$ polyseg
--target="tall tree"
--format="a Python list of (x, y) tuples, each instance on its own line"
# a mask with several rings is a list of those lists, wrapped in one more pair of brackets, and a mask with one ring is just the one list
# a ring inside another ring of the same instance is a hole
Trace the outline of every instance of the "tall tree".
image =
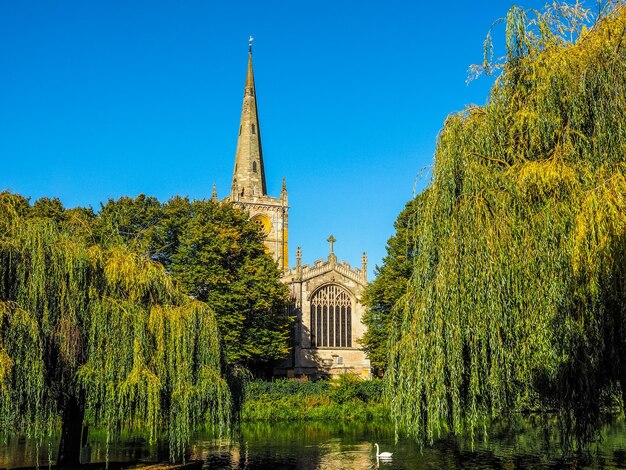
[[(472, 430), (487, 418), (532, 405), (559, 410), (567, 435), (588, 442), (598, 425), (604, 396), (625, 402), (626, 378), (626, 58), (626, 9), (622, 5), (586, 31), (578, 20), (586, 17), (585, 10), (556, 4), (531, 19), (523, 9), (513, 8), (506, 19), (507, 55), (503, 70), (485, 107), (472, 107), (447, 119), (437, 145), (433, 176), (415, 232), (420, 242), (407, 292), (401, 299), (387, 374), (393, 414), (399, 426), (415, 436), (430, 441), (446, 431)], [(573, 43), (569, 41), (569, 27), (579, 27), (580, 36)]]
[(154, 260), (160, 262), (187, 293), (197, 299), (208, 303), (215, 311), (227, 361), (232, 366), (243, 366), (260, 372), (274, 360), (285, 357), (288, 351), (289, 326), (292, 320), (286, 313), (285, 303), (287, 295), (286, 287), (280, 282), (280, 273), (275, 263), (266, 252), (263, 242), (263, 235), (256, 224), (252, 223), (246, 213), (230, 205), (211, 201), (191, 201), (186, 198), (176, 197), (163, 204), (141, 195), (134, 199), (109, 200), (100, 213), (99, 231), (105, 239), (121, 239)]
[(420, 195), (408, 202), (398, 216), (394, 224), (395, 234), (388, 240), (386, 249), (387, 253), (382, 265), (376, 267), (376, 277), (367, 287), (361, 300), (366, 305), (367, 309), (363, 317), (363, 323), (367, 326), (367, 330), (361, 342), (371, 362), (372, 367), (375, 373), (382, 373), (386, 370), (389, 350), (389, 340), (394, 322), (395, 305), (405, 292), (412, 272), (413, 260), (417, 246), (419, 236), (414, 230), (419, 215), (420, 201), (425, 195)]
[[(169, 267), (175, 279), (181, 283), (190, 295), (211, 305), (216, 313), (223, 346), (229, 364), (245, 366), (255, 371), (273, 360), (287, 356), (290, 319), (286, 314), (285, 305), (287, 289), (280, 281), (280, 274), (275, 263), (266, 252), (263, 242), (263, 235), (256, 224), (250, 221), (247, 214), (228, 204), (219, 204), (208, 201), (194, 201), (191, 205), (191, 215), (182, 232), (178, 234), (178, 243), (171, 255)], [(169, 237), (176, 231), (170, 224)], [(175, 217), (180, 216), (180, 210), (174, 210)], [(173, 201), (176, 207), (180, 207), (180, 201)], [(176, 209), (168, 204), (168, 209)]]
[(82, 424), (104, 426), (110, 433), (133, 426), (146, 431), (153, 441), (164, 423), (168, 433), (172, 459), (182, 456), (194, 424), (209, 422), (224, 426), (230, 416), (230, 392), (222, 376), (221, 357), (215, 316), (206, 304), (191, 299), (177, 290), (161, 265), (151, 261), (122, 245), (103, 248), (49, 218), (29, 217), (20, 196), (2, 193), (0, 198), (0, 371), (0, 431), (5, 435), (23, 431), (42, 438), (52, 433), (60, 417), (63, 425), (58, 461), (61, 466), (79, 464), (81, 435), (86, 436)]

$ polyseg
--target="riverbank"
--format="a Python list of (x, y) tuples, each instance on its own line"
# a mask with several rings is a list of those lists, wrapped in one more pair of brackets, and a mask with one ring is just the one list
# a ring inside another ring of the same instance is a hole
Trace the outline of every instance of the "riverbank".
[(378, 379), (364, 381), (346, 374), (339, 379), (314, 382), (310, 381), (280, 380), (273, 381), (253, 380), (247, 385), (241, 415), (242, 422), (270, 422), (291, 421), (295, 422), (334, 421), (340, 416), (343, 421), (385, 421), (389, 419), (389, 411), (383, 399), (383, 382)]

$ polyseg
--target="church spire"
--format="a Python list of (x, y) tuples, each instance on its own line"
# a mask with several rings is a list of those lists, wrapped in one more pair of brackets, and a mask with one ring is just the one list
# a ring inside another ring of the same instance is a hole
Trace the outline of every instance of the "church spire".
[(247, 72), (244, 91), (244, 95), (235, 160), (235, 164), (231, 194), (231, 198), (235, 200), (257, 196), (266, 196), (267, 194), (261, 143), (261, 139), (258, 116), (252, 60), (252, 37), (250, 37), (250, 43)]

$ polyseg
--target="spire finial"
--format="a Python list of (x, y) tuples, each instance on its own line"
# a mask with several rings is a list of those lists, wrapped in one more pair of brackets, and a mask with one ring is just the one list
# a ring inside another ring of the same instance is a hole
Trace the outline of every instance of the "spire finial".
[(249, 38), (249, 51), (251, 54), (252, 50), (252, 43), (254, 39), (252, 35), (250, 35)]
[(286, 179), (284, 176), (282, 179), (282, 187), (281, 191), (284, 192), (287, 190), (286, 183)]
[(367, 280), (367, 274), (368, 260), (366, 252), (364, 251), (362, 255), (362, 274), (363, 280), (366, 284)]

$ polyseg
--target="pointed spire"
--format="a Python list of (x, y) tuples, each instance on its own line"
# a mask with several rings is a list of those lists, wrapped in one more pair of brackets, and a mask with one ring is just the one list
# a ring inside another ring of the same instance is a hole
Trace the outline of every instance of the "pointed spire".
[(218, 202), (218, 198), (217, 194), (216, 183), (213, 183), (213, 188), (212, 192), (211, 201), (216, 202)]
[(233, 177), (233, 189), (230, 197), (234, 199), (235, 186), (237, 186), (238, 196), (243, 197), (263, 196), (267, 195), (266, 184), (263, 161), (260, 131), (256, 99), (256, 94), (252, 61), (252, 38), (250, 36), (247, 72), (244, 91), (244, 95), (235, 160), (235, 165)]

